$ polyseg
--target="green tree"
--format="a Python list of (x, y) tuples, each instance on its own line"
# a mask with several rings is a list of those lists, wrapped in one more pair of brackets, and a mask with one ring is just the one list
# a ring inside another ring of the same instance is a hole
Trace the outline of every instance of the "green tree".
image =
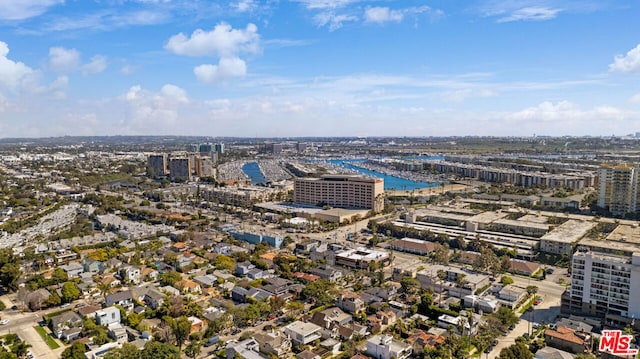
[(401, 280), (401, 282), (400, 282), (403, 292), (411, 294), (416, 292), (420, 287), (420, 285), (419, 281), (415, 278), (411, 276), (404, 276)]
[(163, 286), (171, 286), (182, 279), (182, 278), (181, 274), (175, 271), (169, 271), (162, 273), (159, 277), (160, 281)]
[(179, 349), (181, 349), (184, 343), (188, 337), (190, 332), (191, 326), (191, 322), (185, 317), (183, 316), (176, 319), (171, 318), (169, 321), (173, 334), (176, 339), (176, 343)]
[(64, 283), (61, 289), (62, 298), (61, 299), (66, 303), (72, 302), (80, 297), (80, 291), (74, 283), (70, 282), (65, 282), (67, 283)]
[(18, 358), (22, 358), (25, 357), (31, 345), (30, 345), (24, 341), (20, 341), (20, 342), (15, 343), (11, 346), (11, 350)]
[(527, 345), (521, 342), (519, 342), (507, 347), (502, 349), (499, 356), (499, 359), (530, 359), (534, 357), (533, 352), (532, 354)]
[(511, 309), (505, 306), (501, 306), (498, 310), (493, 316), (500, 320), (501, 324), (507, 327), (512, 325), (518, 323), (519, 319), (514, 313)]
[(140, 359), (180, 359), (180, 351), (177, 347), (170, 344), (164, 343), (157, 341), (151, 341), (146, 343), (144, 348), (141, 352)]
[(305, 299), (315, 301), (315, 305), (318, 306), (327, 305), (333, 303), (337, 293), (336, 289), (334, 284), (327, 280), (323, 279), (318, 279), (320, 280), (313, 281), (306, 284), (304, 290), (303, 288), (302, 294)]
[(504, 286), (515, 283), (514, 282), (514, 281), (511, 277), (507, 276), (503, 276), (501, 279), (501, 284)]
[(187, 356), (188, 357), (194, 359), (200, 354), (202, 346), (202, 344), (201, 340), (193, 340), (186, 346), (184, 352)]
[(55, 292), (48, 297), (45, 303), (48, 306), (56, 306), (61, 304), (62, 302), (62, 300), (59, 295)]
[(61, 355), (61, 359), (85, 359), (85, 357), (84, 353), (86, 352), (85, 345), (85, 344), (78, 341), (72, 343), (72, 345), (68, 347), (63, 351)]
[(6, 288), (13, 290), (17, 290), (17, 281), (22, 274), (19, 265), (16, 261), (11, 263), (7, 263), (3, 265), (0, 269), (0, 284)]
[(111, 350), (106, 354), (104, 355), (104, 359), (140, 359), (141, 356), (141, 352), (134, 344), (124, 343), (121, 348), (116, 348)]

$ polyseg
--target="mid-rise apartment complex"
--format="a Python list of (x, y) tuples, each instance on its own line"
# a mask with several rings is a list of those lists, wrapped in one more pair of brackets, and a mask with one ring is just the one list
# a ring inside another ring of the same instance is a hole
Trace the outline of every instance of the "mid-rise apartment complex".
[(147, 173), (150, 177), (154, 178), (161, 177), (165, 176), (168, 172), (168, 163), (166, 154), (151, 154), (148, 159), (147, 168)]
[(614, 215), (619, 216), (623, 216), (628, 213), (634, 213), (638, 211), (638, 197), (640, 194), (638, 190), (638, 184), (640, 176), (640, 169), (628, 164), (621, 164), (619, 165), (602, 165), (598, 172), (599, 179), (598, 206), (607, 209)]
[(296, 178), (294, 184), (294, 203), (317, 206), (326, 205), (343, 208), (351, 208), (368, 209), (378, 212), (382, 211), (384, 207), (384, 179), (372, 178), (356, 175), (326, 175), (319, 178)]
[(627, 326), (634, 322), (633, 318), (640, 318), (640, 286), (636, 285), (640, 282), (640, 253), (634, 253), (631, 257), (600, 253), (583, 250), (579, 250), (573, 255), (571, 271), (572, 275), (570, 290), (563, 295), (562, 302), (562, 313), (571, 313), (604, 318), (607, 325)]

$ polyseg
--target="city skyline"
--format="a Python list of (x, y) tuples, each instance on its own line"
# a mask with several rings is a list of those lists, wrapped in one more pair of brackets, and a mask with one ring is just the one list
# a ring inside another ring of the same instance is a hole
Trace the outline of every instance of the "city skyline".
[(59, 0), (0, 1), (0, 137), (35, 137), (73, 135), (187, 135), (259, 137), (316, 136), (439, 136), (462, 135), (514, 136), (547, 135), (623, 135), (640, 129), (640, 28), (635, 15), (640, 5), (610, 1), (513, 1), (477, 0), (456, 4), (444, 1), (366, 1), (350, 0), (232, 1), (228, 2), (161, 0), (74, 2)]

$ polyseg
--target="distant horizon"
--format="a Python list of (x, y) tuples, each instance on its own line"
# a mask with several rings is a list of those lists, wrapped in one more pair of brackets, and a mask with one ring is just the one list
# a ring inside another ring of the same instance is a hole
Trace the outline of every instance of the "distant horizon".
[(200, 135), (161, 135), (147, 134), (125, 135), (72, 135), (29, 137), (0, 137), (0, 141), (21, 140), (69, 139), (98, 138), (168, 138), (183, 139), (190, 138), (208, 140), (224, 139), (257, 140), (286, 140), (313, 139), (387, 139), (391, 140), (398, 139), (452, 139), (456, 138), (465, 139), (533, 139), (538, 138), (542, 139), (583, 138), (606, 139), (615, 138), (631, 138), (640, 140), (640, 136), (636, 137), (636, 133), (628, 133), (630, 134), (620, 135), (615, 134), (609, 135), (532, 135), (528, 136), (508, 135), (456, 135), (440, 136), (436, 135), (422, 136), (410, 136), (406, 135), (396, 136), (389, 135), (385, 136), (381, 135), (361, 136), (354, 135), (334, 136), (316, 136), (312, 135), (292, 136), (256, 137), (246, 136), (222, 136)]
[(4, 138), (36, 138), (66, 136), (171, 135), (210, 133), (225, 137), (346, 137), (459, 136), (526, 137), (535, 134), (585, 136), (634, 133), (640, 125), (640, 22), (637, 18), (640, 3), (609, 0), (519, 0), (470, 0), (462, 2), (412, 0), (243, 0), (203, 1), (179, 0), (76, 1), (0, 0), (0, 135)]

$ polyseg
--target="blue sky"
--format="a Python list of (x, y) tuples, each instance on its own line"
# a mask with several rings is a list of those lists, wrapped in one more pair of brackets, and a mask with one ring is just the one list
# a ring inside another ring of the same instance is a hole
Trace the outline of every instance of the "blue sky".
[(640, 4), (635, 1), (506, 0), (372, 1), (344, 0), (240, 0), (236, 1), (168, 0), (0, 0), (0, 137), (35, 137), (69, 135), (187, 135), (269, 137), (301, 136), (328, 136), (571, 135), (623, 135), (640, 131)]

